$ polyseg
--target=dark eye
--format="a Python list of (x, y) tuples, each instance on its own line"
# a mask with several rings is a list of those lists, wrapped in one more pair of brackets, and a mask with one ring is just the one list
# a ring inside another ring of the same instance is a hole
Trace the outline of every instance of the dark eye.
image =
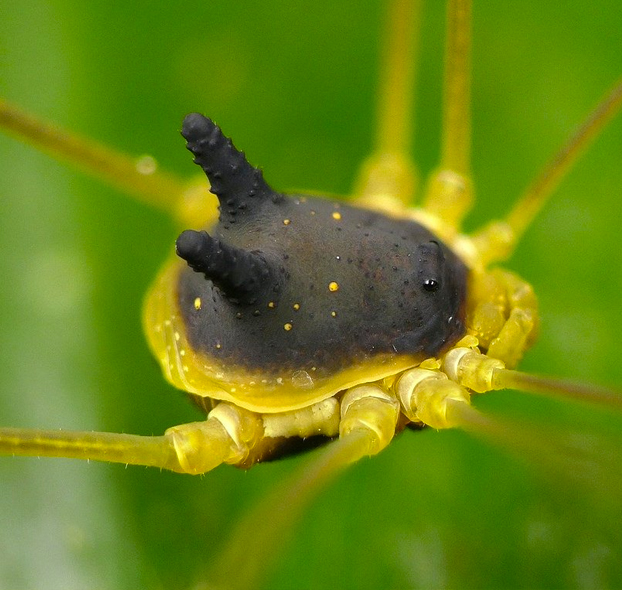
[(423, 282), (423, 288), (424, 290), (429, 292), (433, 292), (437, 291), (440, 287), (440, 282), (434, 279), (428, 279)]
[(418, 257), (418, 280), (424, 291), (432, 293), (438, 291), (441, 286), (440, 278), (443, 274), (443, 270), (445, 259), (441, 247), (437, 241), (432, 240), (418, 246), (417, 251)]

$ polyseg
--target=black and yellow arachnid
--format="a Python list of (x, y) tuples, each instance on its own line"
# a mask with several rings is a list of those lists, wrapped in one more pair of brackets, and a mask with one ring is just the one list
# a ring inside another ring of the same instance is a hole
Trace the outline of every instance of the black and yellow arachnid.
[[(261, 7), (199, 7), (191, 19), (174, 19), (172, 13), (118, 14), (105, 7), (80, 15), (73, 6), (60, 20), (52, 14), (48, 36), (58, 52), (44, 50), (34, 14), (18, 11), (0, 25), (8, 51), (16, 51), (16, 70), (2, 64), (9, 98), (133, 152), (146, 148), (183, 171), (188, 161), (175, 130), (180, 114), (200, 108), (218, 120), (255, 165), (261, 163), (271, 187), (317, 187), (321, 192), (347, 192), (357, 164), (371, 151), (373, 77), (366, 66), (375, 59), (379, 5), (365, 14), (350, 2), (291, 6), (281, 21), (277, 7), (263, 2)], [(483, 445), (458, 431), (403, 433), (375, 461), (361, 462), (323, 496), (298, 525), (294, 542), (267, 587), (619, 586), (621, 538), (614, 523), (619, 516), (621, 460), (605, 452), (622, 449), (616, 413), (509, 391), (481, 397), (474, 405), (509, 422), (511, 430), (479, 432), (526, 456), (536, 469), (526, 470), (489, 444)], [(150, 433), (202, 419), (161, 384), (139, 334), (139, 301), (177, 235), (156, 213), (62, 172), (28, 150), (3, 139), (2, 256), (2, 425)], [(248, 472), (220, 468), (201, 479), (136, 469), (6, 460), (1, 465), (0, 587), (90, 587), (189, 586), (203, 575), (243, 506), (284, 484), (293, 462), (274, 462)], [(533, 174), (620, 72), (615, 3), (598, 15), (569, 3), (560, 15), (555, 8), (523, 3), (507, 15), (476, 6), (473, 163), (478, 205), (466, 226), (469, 232), (505, 215)], [(621, 382), (618, 358), (620, 255), (613, 249), (620, 178), (619, 162), (608, 165), (607, 155), (620, 153), (620, 133), (612, 131), (602, 138), (526, 236), (510, 266), (534, 284), (541, 303), (541, 340), (521, 369), (608, 384)], [(431, 6), (426, 9), (419, 50), (418, 114), (413, 144), (424, 177), (438, 163), (441, 15)], [(286, 359), (290, 387), (281, 407), (291, 410), (315, 385), (314, 364), (294, 366)], [(352, 294), (343, 279), (326, 275), (316, 313), (339, 313), (323, 302), (349, 302)], [(179, 380), (185, 373), (181, 354), (185, 331), (170, 329), (168, 343), (180, 352), (171, 358), (157, 342), (168, 318), (147, 324), (155, 351), (179, 362)], [(296, 337), (298, 315), (315, 302), (289, 299), (291, 319), (279, 316), (279, 337)], [(257, 539), (268, 539), (260, 558), (268, 562), (274, 542), (261, 531), (275, 525), (284, 507), (276, 505), (255, 528)], [(435, 236), (416, 245), (447, 242), (469, 264), (467, 247), (446, 228), (435, 226)], [(211, 394), (263, 412), (268, 408), (251, 403), (210, 370), (222, 394)], [(561, 432), (566, 430), (585, 456), (555, 458), (565, 447)], [(221, 368), (256, 366), (240, 351)], [(165, 34), (135, 25), (143, 19), (167, 24)], [(241, 556), (247, 546), (258, 552), (257, 541), (234, 534)], [(78, 97), (69, 96), (81, 68), (87, 82)], [(80, 41), (107, 38), (86, 56)], [(296, 231), (296, 220), (284, 215), (278, 231)], [(190, 313), (204, 309), (202, 295), (192, 294)], [(532, 479), (531, 473), (543, 467), (555, 481)], [(258, 380), (285, 379), (271, 366)], [(129, 54), (134, 70), (122, 71), (118, 61)], [(63, 59), (68, 42), (78, 60)], [(595, 36), (584, 33), (589, 15)], [(260, 313), (271, 313), (269, 297)], [(451, 333), (447, 347), (463, 335)], [(541, 57), (557, 53), (559, 63)], [(250, 557), (235, 563), (243, 571)], [(193, 221), (182, 228), (203, 229)]]

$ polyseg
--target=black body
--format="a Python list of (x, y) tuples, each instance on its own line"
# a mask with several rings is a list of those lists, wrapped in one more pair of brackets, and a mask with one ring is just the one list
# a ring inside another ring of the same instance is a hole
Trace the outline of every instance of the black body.
[(177, 251), (191, 266), (180, 274), (178, 286), (179, 304), (186, 327), (186, 337), (194, 350), (227, 363), (268, 374), (282, 373), (284, 369), (311, 371), (323, 376), (383, 353), (436, 355), (463, 335), (467, 269), (457, 256), (429, 231), (413, 221), (395, 219), (375, 212), (311, 196), (278, 194), (271, 190), (257, 171), (209, 119), (195, 113), (186, 118), (182, 132), (197, 163), (204, 169), (220, 202), (220, 220), (210, 233), (187, 231), (178, 238)]

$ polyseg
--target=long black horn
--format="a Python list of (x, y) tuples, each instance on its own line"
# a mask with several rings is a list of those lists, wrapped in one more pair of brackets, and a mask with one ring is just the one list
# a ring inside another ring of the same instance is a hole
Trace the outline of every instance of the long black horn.
[(212, 120), (197, 113), (191, 113), (185, 117), (181, 132), (187, 143), (187, 148), (195, 155), (194, 162), (201, 167), (209, 179), (211, 190), (219, 199), (221, 220), (226, 223), (233, 223), (237, 215), (252, 215), (266, 200), (277, 201), (279, 197), (264, 180), (262, 172), (248, 162), (243, 152), (236, 149), (231, 140), (224, 135), (221, 130)]

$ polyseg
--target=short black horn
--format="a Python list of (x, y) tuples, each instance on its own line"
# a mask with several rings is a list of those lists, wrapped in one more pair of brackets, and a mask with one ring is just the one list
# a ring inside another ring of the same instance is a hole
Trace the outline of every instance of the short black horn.
[(178, 238), (176, 244), (177, 253), (196, 272), (204, 274), (206, 278), (212, 281), (232, 303), (254, 304), (261, 294), (273, 284), (270, 264), (258, 253), (251, 252), (229, 245), (222, 241), (212, 237), (205, 231), (186, 230)]

